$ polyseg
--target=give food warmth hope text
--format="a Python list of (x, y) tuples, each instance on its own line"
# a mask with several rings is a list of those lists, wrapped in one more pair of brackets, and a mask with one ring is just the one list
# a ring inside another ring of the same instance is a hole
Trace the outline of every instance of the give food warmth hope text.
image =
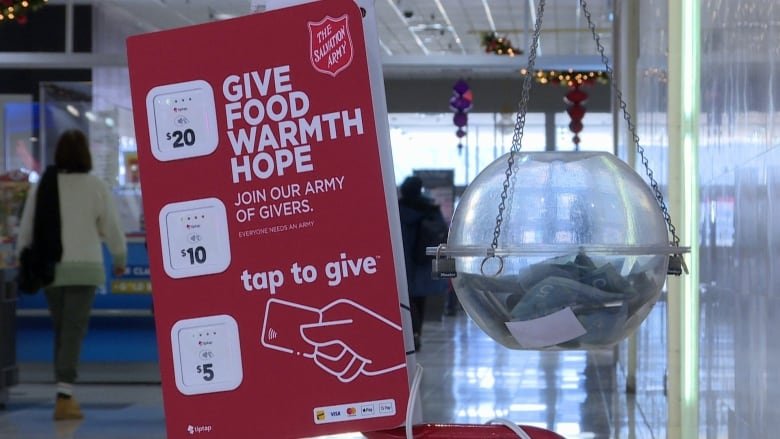
[(312, 159), (312, 147), (322, 142), (364, 134), (363, 115), (360, 107), (349, 108), (318, 114), (310, 114), (311, 101), (308, 93), (293, 88), (289, 64), (228, 75), (222, 83), (222, 92), (227, 101), (225, 108), (227, 124), (227, 134), (234, 153), (231, 159), (232, 178), (235, 183), (286, 175), (290, 173), (313, 172), (315, 164)]

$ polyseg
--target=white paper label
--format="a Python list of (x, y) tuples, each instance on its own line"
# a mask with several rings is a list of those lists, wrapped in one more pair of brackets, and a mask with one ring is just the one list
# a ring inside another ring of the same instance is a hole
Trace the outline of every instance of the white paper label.
[(568, 307), (554, 313), (535, 319), (523, 321), (506, 322), (505, 324), (511, 333), (523, 348), (541, 348), (563, 343), (588, 333), (574, 314), (570, 307)]

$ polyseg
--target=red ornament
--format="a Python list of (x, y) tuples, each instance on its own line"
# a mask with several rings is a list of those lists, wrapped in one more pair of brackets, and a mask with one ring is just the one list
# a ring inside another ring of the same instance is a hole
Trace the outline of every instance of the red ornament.
[(567, 112), (573, 121), (574, 120), (580, 120), (584, 117), (585, 113), (585, 107), (584, 107), (580, 105), (574, 105), (567, 108)]
[(567, 113), (569, 114), (571, 121), (568, 128), (575, 134), (572, 139), (575, 146), (575, 150), (579, 150), (580, 139), (578, 135), (584, 128), (582, 121), (586, 112), (586, 108), (582, 104), (587, 100), (588, 96), (584, 91), (580, 89), (580, 84), (575, 84), (570, 87), (570, 91), (564, 96), (564, 101), (567, 105)]
[(565, 95), (565, 100), (571, 103), (576, 104), (581, 103), (587, 100), (588, 96), (585, 92), (580, 89), (578, 84), (572, 86), (570, 91)]

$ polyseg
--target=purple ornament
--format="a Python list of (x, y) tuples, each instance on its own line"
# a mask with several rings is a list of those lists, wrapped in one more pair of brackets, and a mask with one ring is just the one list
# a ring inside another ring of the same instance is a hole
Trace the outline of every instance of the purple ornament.
[(453, 122), (457, 127), (461, 127), (461, 128), (467, 125), (467, 115), (468, 114), (459, 112), (460, 113), (455, 113), (453, 117)]
[(461, 79), (457, 81), (453, 87), (453, 89), (458, 95), (462, 95), (468, 91), (469, 90), (469, 86), (467, 84), (464, 80)]
[(466, 136), (466, 132), (463, 128), (459, 128), (456, 132), (456, 136), (459, 138)]
[(454, 97), (450, 99), (450, 110), (458, 112), (465, 112), (470, 109), (472, 105), (470, 101), (462, 97)]

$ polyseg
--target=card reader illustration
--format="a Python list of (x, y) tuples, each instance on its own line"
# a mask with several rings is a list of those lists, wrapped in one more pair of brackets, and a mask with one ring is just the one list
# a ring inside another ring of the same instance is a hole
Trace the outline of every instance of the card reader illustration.
[(171, 331), (175, 380), (177, 388), (182, 394), (191, 395), (233, 390), (239, 386), (243, 379), (243, 370), (237, 321), (232, 317), (225, 314), (181, 320), (175, 323)]
[(146, 101), (148, 125), (152, 152), (155, 158), (161, 161), (168, 161), (208, 155), (214, 152), (218, 145), (218, 136), (215, 101), (213, 89), (209, 83), (203, 80), (195, 80), (185, 82), (163, 85), (152, 88), (147, 94)]
[(389, 373), (406, 367), (404, 356), (399, 360), (388, 360), (386, 355), (375, 355), (386, 350), (378, 340), (402, 339), (402, 329), (400, 325), (351, 300), (339, 299), (320, 309), (274, 298), (267, 301), (261, 337), (261, 343), (264, 347), (313, 360), (321, 369), (345, 383), (351, 382), (360, 376), (374, 376)]
[(267, 303), (263, 330), (262, 345), (268, 348), (296, 355), (302, 355), (312, 359), (314, 352), (314, 346), (306, 342), (301, 335), (301, 325), (308, 324), (316, 324), (322, 322), (322, 315), (319, 309), (277, 299), (270, 299)]
[(218, 198), (207, 198), (167, 204), (160, 210), (159, 220), (164, 270), (171, 278), (182, 278), (219, 273), (223, 271), (229, 266), (231, 258), (226, 208)]

